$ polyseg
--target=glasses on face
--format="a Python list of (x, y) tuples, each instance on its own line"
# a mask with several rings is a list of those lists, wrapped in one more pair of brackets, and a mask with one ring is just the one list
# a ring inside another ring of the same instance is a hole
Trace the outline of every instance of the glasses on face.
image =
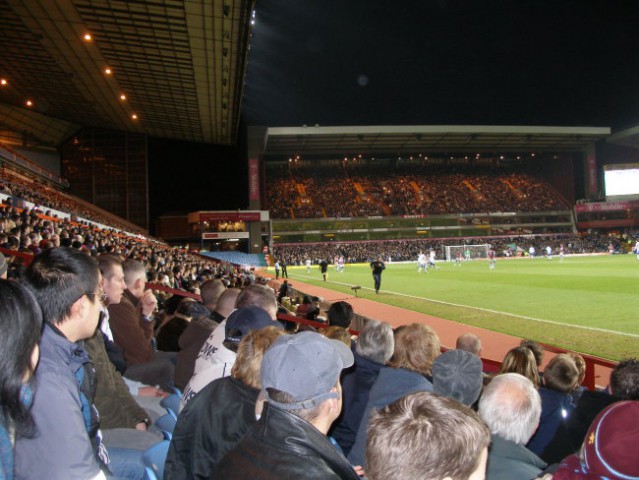
[(106, 292), (102, 291), (97, 291), (99, 292), (93, 292), (87, 293), (87, 295), (91, 295), (97, 297), (101, 302), (105, 302), (107, 298), (107, 296)]

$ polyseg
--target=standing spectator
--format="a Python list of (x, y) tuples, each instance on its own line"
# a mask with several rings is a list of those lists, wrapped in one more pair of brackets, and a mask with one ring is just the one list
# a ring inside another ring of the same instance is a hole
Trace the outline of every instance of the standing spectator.
[(276, 260), (274, 264), (275, 274), (276, 281), (278, 278), (279, 280), (280, 270), (280, 264), (279, 260)]
[(377, 295), (381, 286), (381, 278), (383, 270), (385, 270), (385, 265), (380, 256), (378, 259), (370, 263), (371, 271), (372, 269), (372, 274), (374, 281), (374, 287)]
[(12, 480), (14, 475), (14, 447), (16, 438), (32, 438), (36, 432), (35, 424), (29, 410), (33, 401), (33, 393), (30, 381), (36, 369), (40, 352), (38, 344), (42, 327), (42, 315), (40, 307), (27, 288), (15, 282), (0, 278), (0, 362), (0, 479)]

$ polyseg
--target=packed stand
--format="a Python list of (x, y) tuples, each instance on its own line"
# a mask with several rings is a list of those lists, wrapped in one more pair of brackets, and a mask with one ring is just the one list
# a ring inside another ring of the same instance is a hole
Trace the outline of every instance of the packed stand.
[(494, 167), (433, 165), (389, 168), (376, 166), (342, 166), (337, 171), (332, 167), (298, 167), (276, 173), (267, 181), (267, 198), (272, 217), (278, 219), (301, 218), (349, 217), (452, 214), (494, 212), (529, 212), (566, 210), (570, 207), (553, 188), (532, 172), (526, 170)]

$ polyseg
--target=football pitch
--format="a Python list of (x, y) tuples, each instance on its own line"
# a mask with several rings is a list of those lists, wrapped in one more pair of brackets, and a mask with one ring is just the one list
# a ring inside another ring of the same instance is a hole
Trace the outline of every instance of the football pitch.
[(329, 268), (329, 281), (323, 282), (318, 266), (313, 266), (309, 274), (304, 267), (288, 267), (289, 278), (350, 294), (352, 285), (361, 285), (358, 296), (454, 321), (516, 336), (530, 338), (545, 343), (614, 360), (630, 357), (639, 357), (639, 263), (635, 255), (601, 256), (566, 256), (562, 262), (557, 256), (551, 260), (541, 257), (534, 258), (498, 259), (495, 268), (490, 271), (487, 259), (465, 262), (457, 267), (453, 263), (437, 262), (437, 268), (418, 275), (416, 263), (387, 263), (382, 276), (380, 295), (375, 295), (370, 267), (366, 264), (347, 264), (343, 273), (336, 272), (333, 264)]

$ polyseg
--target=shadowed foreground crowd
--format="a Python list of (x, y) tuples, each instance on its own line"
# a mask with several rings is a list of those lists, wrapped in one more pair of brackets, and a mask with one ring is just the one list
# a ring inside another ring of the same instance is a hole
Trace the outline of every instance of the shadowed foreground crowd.
[[(159, 314), (157, 297), (146, 287), (148, 269), (142, 261), (109, 251), (95, 257), (80, 249), (61, 247), (42, 250), (15, 280), (0, 280), (0, 395), (0, 479), (147, 478), (145, 467), (166, 479), (280, 479), (284, 478), (385, 479), (618, 479), (639, 478), (636, 445), (639, 438), (639, 361), (627, 360), (615, 367), (606, 391), (589, 391), (580, 386), (586, 371), (580, 355), (557, 355), (544, 364), (540, 346), (528, 340), (507, 353), (499, 373), (489, 375), (482, 372), (481, 340), (473, 334), (460, 335), (455, 348), (442, 353), (438, 334), (427, 325), (413, 324), (392, 328), (384, 322), (370, 320), (355, 339), (347, 333), (354, 311), (346, 302), (335, 302), (326, 313), (328, 328), (318, 332), (306, 327), (290, 335), (277, 320), (278, 304), (273, 290), (259, 281), (236, 282), (233, 274), (218, 272), (201, 284), (202, 303), (191, 298), (168, 299)], [(1, 257), (0, 274), (7, 274), (6, 260)]]

